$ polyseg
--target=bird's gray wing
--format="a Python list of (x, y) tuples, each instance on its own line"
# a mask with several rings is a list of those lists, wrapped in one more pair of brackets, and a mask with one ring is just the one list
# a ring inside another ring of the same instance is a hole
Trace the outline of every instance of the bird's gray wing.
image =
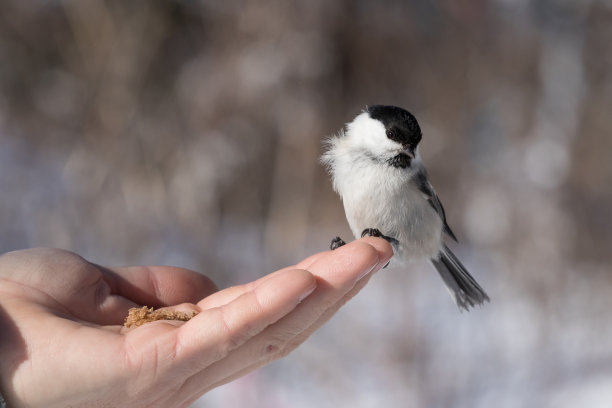
[(443, 231), (455, 241), (457, 242), (457, 239), (453, 232), (447, 223), (444, 209), (429, 180), (425, 168), (421, 166), (417, 171), (415, 175), (415, 181), (419, 190), (425, 195), (429, 203), (442, 219), (443, 223)]

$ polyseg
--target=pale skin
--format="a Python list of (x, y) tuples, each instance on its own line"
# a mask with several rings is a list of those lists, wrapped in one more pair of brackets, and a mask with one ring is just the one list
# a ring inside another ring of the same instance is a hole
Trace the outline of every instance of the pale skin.
[[(240, 377), (261, 366), (285, 356), (301, 344), (345, 303), (362, 289), (373, 274), (385, 265), (392, 255), (391, 246), (381, 238), (366, 237), (335, 250), (315, 254), (293, 266), (282, 269), (249, 283), (220, 290), (205, 276), (185, 269), (164, 266), (102, 267), (88, 262), (74, 253), (52, 249), (33, 249), (8, 253), (0, 256), (0, 389), (10, 407), (186, 407), (209, 390)], [(188, 322), (168, 321), (151, 322), (128, 330), (121, 325), (129, 308), (142, 305), (200, 312)]]

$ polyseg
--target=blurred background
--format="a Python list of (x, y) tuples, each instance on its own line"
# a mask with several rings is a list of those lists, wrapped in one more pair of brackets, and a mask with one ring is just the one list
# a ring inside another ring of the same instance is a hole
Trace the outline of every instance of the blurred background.
[(420, 150), (460, 244), (452, 246), (491, 296), (491, 303), (469, 313), (459, 313), (437, 276), (425, 262), (407, 270), (388, 268), (374, 277), (367, 288), (304, 345), (285, 359), (207, 394), (193, 406), (298, 407), (612, 407), (612, 214), (612, 51), (612, 4), (609, 0), (347, 1), (198, 1), (0, 0), (0, 252), (35, 246), (65, 247), (101, 264), (170, 264), (203, 271), (222, 287), (247, 282), (327, 248), (333, 235), (350, 236), (340, 201), (319, 161), (322, 139), (338, 131), (368, 104), (397, 104), (415, 113), (425, 134)]

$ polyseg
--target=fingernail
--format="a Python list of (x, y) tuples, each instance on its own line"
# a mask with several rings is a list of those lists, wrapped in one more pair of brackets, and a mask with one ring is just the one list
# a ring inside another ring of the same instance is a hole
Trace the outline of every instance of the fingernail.
[(301, 295), (298, 301), (298, 303), (302, 302), (303, 300), (311, 294), (313, 293), (317, 286), (316, 284), (317, 283), (313, 284), (311, 288), (310, 288)]
[(387, 259), (378, 259), (376, 263), (370, 268), (366, 270), (358, 277), (357, 281), (361, 280), (362, 279), (366, 276), (373, 272), (375, 270), (381, 269), (383, 267), (388, 263), (392, 256)]
[(359, 281), (374, 271), (379, 264), (378, 260), (376, 263), (369, 268), (362, 272), (362, 274), (358, 277), (357, 281)]

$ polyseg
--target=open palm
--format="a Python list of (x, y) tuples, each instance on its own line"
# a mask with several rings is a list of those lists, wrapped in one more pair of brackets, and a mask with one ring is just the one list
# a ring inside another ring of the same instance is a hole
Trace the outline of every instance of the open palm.
[[(90, 263), (74, 253), (53, 249), (36, 249), (12, 252), (0, 256), (0, 387), (10, 407), (69, 406), (184, 407), (209, 390), (239, 377), (260, 366), (286, 355), (300, 344), (364, 286), (372, 272), (381, 268), (392, 255), (391, 247), (381, 238), (364, 238), (334, 251), (318, 253), (293, 266), (275, 272), (250, 283), (218, 291), (208, 278), (195, 272), (173, 267), (103, 267)], [(169, 306), (175, 310), (201, 312), (188, 322), (157, 321), (132, 329), (122, 327), (128, 308), (141, 306)]]

